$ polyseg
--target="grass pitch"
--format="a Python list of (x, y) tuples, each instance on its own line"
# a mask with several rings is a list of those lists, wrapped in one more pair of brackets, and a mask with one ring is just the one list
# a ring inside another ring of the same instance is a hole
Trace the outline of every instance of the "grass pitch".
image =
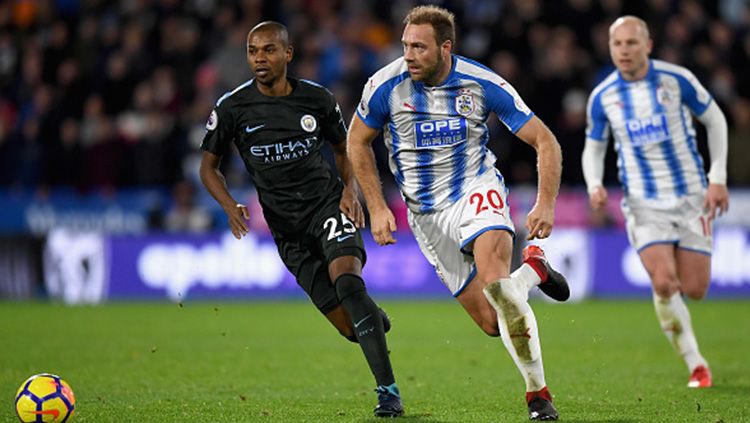
[[(357, 346), (345, 341), (309, 303), (301, 302), (186, 303), (182, 306), (162, 303), (122, 303), (91, 307), (68, 307), (46, 304), (0, 303), (0, 421), (14, 422), (13, 398), (18, 387), (29, 375), (44, 372), (58, 373), (71, 384), (77, 399), (76, 422), (326, 422), (377, 421), (370, 413), (376, 402), (373, 379)], [(713, 367), (715, 388), (693, 391), (685, 387), (689, 374), (658, 328), (650, 301), (603, 301), (558, 305), (534, 302), (541, 335), (547, 379), (563, 422), (725, 422), (750, 421), (750, 368), (747, 357), (750, 346), (750, 302), (710, 300), (689, 304), (702, 351)], [(526, 422), (523, 381), (499, 339), (485, 337), (455, 301), (438, 302), (381, 301), (395, 324), (388, 338), (393, 363), (406, 408), (405, 421), (426, 422)]]

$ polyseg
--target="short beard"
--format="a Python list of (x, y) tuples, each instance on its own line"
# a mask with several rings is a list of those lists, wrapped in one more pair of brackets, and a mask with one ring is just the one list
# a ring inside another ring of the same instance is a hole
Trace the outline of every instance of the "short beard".
[[(437, 85), (440, 81), (435, 80), (438, 76), (443, 66), (444, 62), (442, 55), (438, 52), (437, 62), (436, 62), (435, 66), (431, 69), (429, 73), (425, 73), (424, 77), (422, 79), (423, 82), (429, 85)], [(427, 69), (424, 70), (427, 71)]]

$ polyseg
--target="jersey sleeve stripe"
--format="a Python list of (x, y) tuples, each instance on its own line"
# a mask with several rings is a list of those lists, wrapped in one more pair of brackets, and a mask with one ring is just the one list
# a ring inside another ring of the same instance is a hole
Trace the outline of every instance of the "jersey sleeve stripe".
[(311, 80), (305, 79), (300, 78), (299, 81), (304, 82), (317, 87), (326, 89), (327, 90), (324, 86)]
[(361, 101), (366, 103), (368, 107), (368, 112), (365, 116), (358, 107), (356, 112), (360, 119), (369, 127), (373, 129), (381, 129), (385, 124), (390, 112), (390, 97), (395, 87), (410, 77), (408, 72), (404, 72), (391, 78), (376, 86), (369, 98), (363, 97)]
[(253, 78), (233, 89), (233, 90), (226, 93), (221, 97), (219, 99), (216, 104), (217, 108), (222, 102), (242, 89), (250, 85), (251, 85), (254, 80), (254, 78)]
[(485, 93), (485, 97), (487, 113), (494, 111), (503, 123), (511, 132), (515, 133), (533, 117), (533, 113), (529, 110), (516, 90), (505, 80), (490, 69), (483, 65), (461, 56), (456, 55), (456, 73), (458, 77), (473, 80), (480, 84)]
[(618, 76), (616, 72), (612, 72), (607, 78), (594, 88), (589, 98), (587, 106), (587, 121), (586, 136), (595, 141), (606, 141), (609, 134), (609, 123), (602, 105), (602, 100), (603, 94), (609, 89), (614, 86), (617, 81)]
[(683, 102), (697, 115), (703, 114), (710, 104), (712, 100), (712, 96), (700, 83), (692, 72), (685, 68), (680, 66), (658, 60), (653, 60), (652, 63), (655, 71), (667, 74), (675, 77), (679, 85)]

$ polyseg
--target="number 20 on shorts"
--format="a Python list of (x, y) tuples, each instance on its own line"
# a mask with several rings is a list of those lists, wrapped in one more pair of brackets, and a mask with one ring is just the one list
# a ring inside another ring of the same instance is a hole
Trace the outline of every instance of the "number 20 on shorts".
[(498, 191), (494, 189), (490, 189), (484, 194), (480, 192), (475, 192), (470, 195), (469, 203), (476, 206), (475, 215), (478, 215), (483, 212), (489, 210), (493, 213), (498, 214), (503, 214), (502, 211), (505, 205), (503, 201), (502, 197)]

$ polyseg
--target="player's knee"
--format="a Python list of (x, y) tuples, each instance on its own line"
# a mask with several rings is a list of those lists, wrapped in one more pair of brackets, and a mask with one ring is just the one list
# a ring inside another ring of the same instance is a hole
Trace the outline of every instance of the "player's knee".
[(700, 300), (704, 298), (707, 292), (708, 288), (708, 283), (704, 284), (694, 284), (683, 288), (682, 293), (693, 300)]
[(335, 289), (339, 300), (343, 300), (353, 295), (355, 295), (365, 291), (365, 286), (362, 278), (353, 274), (342, 274), (334, 282)]
[(472, 283), (478, 283), (480, 286), (485, 287), (491, 284), (500, 279), (495, 272), (489, 273), (491, 272), (483, 272), (478, 270)]
[(496, 319), (494, 323), (486, 321), (481, 324), (480, 327), (485, 334), (491, 337), (499, 337), (500, 335), (499, 329), (498, 326)]
[(657, 272), (652, 275), (652, 282), (654, 291), (662, 298), (668, 298), (670, 297), (679, 290), (679, 283), (676, 274), (668, 272)]

